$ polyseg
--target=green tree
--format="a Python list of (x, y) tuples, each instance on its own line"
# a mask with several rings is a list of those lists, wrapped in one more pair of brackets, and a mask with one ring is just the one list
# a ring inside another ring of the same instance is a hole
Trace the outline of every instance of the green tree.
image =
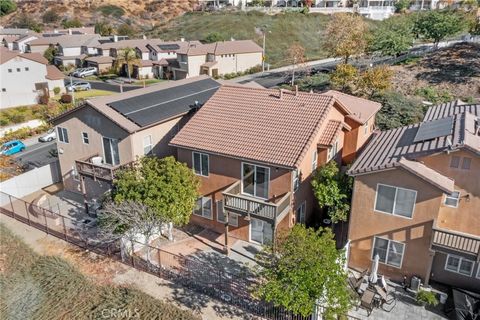
[(347, 313), (351, 303), (344, 268), (343, 270), (344, 258), (342, 252), (336, 249), (336, 243), (330, 228), (315, 230), (296, 224), (290, 232), (280, 235), (274, 252), (268, 247), (259, 256), (260, 264), (264, 267), (258, 272), (262, 280), (256, 290), (256, 295), (278, 306), (282, 306), (293, 313), (307, 316), (312, 313), (315, 304), (319, 304), (326, 311), (323, 315), (325, 319), (334, 319), (335, 315), (343, 315)]
[(53, 23), (57, 22), (60, 18), (60, 17), (56, 11), (52, 9), (47, 11), (42, 15), (42, 21), (45, 23)]
[(14, 27), (21, 28), (27, 28), (36, 32), (41, 32), (42, 30), (42, 26), (35, 21), (31, 16), (22, 13), (17, 16), (14, 23), (13, 22)]
[(77, 18), (76, 18), (69, 20), (67, 19), (63, 21), (62, 22), (62, 26), (65, 28), (78, 28), (83, 26), (82, 22)]
[(222, 41), (226, 40), (226, 37), (222, 34), (216, 31), (212, 32), (210, 32), (205, 38), (204, 40), (206, 43), (210, 43)]
[(143, 204), (150, 208), (161, 219), (179, 226), (188, 223), (198, 197), (199, 180), (189, 168), (184, 164), (178, 162), (172, 157), (160, 158), (147, 156), (141, 158), (133, 168), (120, 171), (114, 180), (113, 195), (114, 202), (120, 203), (126, 201), (131, 201)]
[(327, 26), (326, 31), (327, 36), (325, 42), (325, 48), (330, 55), (336, 57), (342, 57), (346, 65), (351, 56), (364, 53), (367, 47), (367, 39), (369, 32), (367, 24), (360, 15), (345, 13), (338, 13), (333, 15)]
[(339, 170), (338, 165), (335, 161), (330, 161), (316, 171), (311, 182), (314, 194), (319, 204), (320, 208), (327, 208), (327, 213), (334, 224), (340, 221), (346, 221), (349, 213), (353, 182), (351, 178)]
[(3, 16), (13, 12), (17, 9), (17, 7), (16, 3), (12, 0), (3, 0), (1, 1), (0, 2), (0, 16)]
[(430, 10), (418, 14), (418, 15), (414, 23), (414, 30), (417, 34), (425, 39), (431, 40), (434, 42), (434, 46), (437, 47), (439, 42), (449, 36), (453, 36), (466, 28), (465, 20), (464, 16), (456, 12), (448, 10), (443, 11), (435, 10)]
[(117, 70), (121, 68), (124, 64), (126, 67), (126, 72), (128, 77), (131, 83), (131, 76), (133, 69), (134, 64), (139, 64), (140, 60), (137, 56), (136, 50), (133, 48), (128, 47), (119, 51), (117, 55), (117, 59), (115, 61), (116, 66)]
[(373, 35), (370, 40), (369, 47), (369, 51), (373, 52), (378, 51), (387, 56), (397, 56), (411, 48), (414, 42), (413, 21), (408, 16), (399, 16), (397, 17), (392, 17), (381, 22), (378, 28), (373, 31)]
[(331, 73), (330, 78), (330, 82), (333, 88), (350, 93), (353, 93), (356, 89), (358, 81), (359, 75), (358, 69), (352, 65), (348, 64), (342, 64), (337, 65), (335, 70)]
[(57, 50), (55, 46), (49, 46), (44, 52), (43, 56), (48, 60), (50, 64), (53, 64), (55, 55), (57, 54)]
[(131, 38), (135, 36), (136, 32), (135, 28), (130, 25), (126, 23), (124, 23), (117, 27), (117, 33), (120, 35), (127, 36)]
[(95, 25), (95, 32), (103, 36), (106, 36), (111, 35), (115, 33), (115, 31), (112, 25), (105, 21), (101, 21), (103, 22), (97, 22)]
[(398, 92), (392, 91), (387, 91), (372, 97), (372, 100), (376, 101), (382, 104), (382, 108), (378, 113), (376, 117), (376, 124), (380, 129), (385, 130), (396, 128), (402, 126), (408, 125), (422, 121), (424, 113), (424, 109), (421, 100), (407, 97)]
[(359, 94), (370, 98), (374, 95), (385, 91), (390, 89), (392, 81), (393, 72), (388, 66), (384, 65), (381, 65), (368, 69), (361, 73), (357, 86), (358, 92)]
[(395, 1), (394, 7), (395, 5), (395, 11), (398, 13), (404, 13), (410, 6), (412, 2), (411, 0), (400, 0), (396, 2)]

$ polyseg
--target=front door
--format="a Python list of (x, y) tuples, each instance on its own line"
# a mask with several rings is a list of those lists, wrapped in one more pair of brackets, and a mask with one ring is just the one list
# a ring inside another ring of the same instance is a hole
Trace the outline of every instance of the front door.
[(272, 228), (271, 224), (261, 220), (253, 218), (251, 218), (250, 225), (250, 240), (257, 243), (264, 244), (271, 243), (272, 241)]
[(118, 140), (105, 137), (103, 137), (104, 158), (104, 162), (113, 166), (119, 164)]

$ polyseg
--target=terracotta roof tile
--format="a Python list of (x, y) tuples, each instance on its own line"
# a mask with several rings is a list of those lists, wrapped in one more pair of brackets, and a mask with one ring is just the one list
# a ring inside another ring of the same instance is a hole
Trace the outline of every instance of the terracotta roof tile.
[(291, 168), (296, 167), (300, 164), (326, 116), (333, 105), (333, 97), (312, 93), (300, 92), (296, 95), (292, 92), (283, 92), (281, 95), (279, 90), (253, 88), (228, 85), (223, 85), (200, 109), (172, 140), (170, 145), (186, 148), (200, 150), (232, 157), (257, 161)]
[(332, 96), (348, 110), (350, 114), (349, 117), (358, 122), (363, 124), (379, 111), (382, 107), (380, 103), (346, 94), (338, 91), (333, 90), (329, 90), (323, 94)]
[(323, 132), (319, 142), (318, 141), (318, 146), (325, 147), (329, 147), (333, 145), (333, 143), (341, 131), (343, 127), (343, 123), (340, 121), (334, 120), (330, 120), (327, 124), (327, 125)]
[(85, 60), (85, 61), (92, 62), (99, 64), (105, 64), (109, 63), (109, 64), (113, 63), (113, 57), (109, 56), (94, 56), (90, 57), (87, 57)]
[(43, 64), (48, 64), (48, 59), (44, 58), (42, 54), (38, 53), (22, 53), (18, 51), (15, 51), (9, 50), (5, 47), (0, 47), (0, 64), (2, 64), (18, 56), (23, 58), (37, 62)]
[(47, 74), (45, 77), (50, 80), (57, 80), (64, 79), (65, 77), (65, 76), (56, 66), (52, 65), (48, 65), (46, 66), (47, 70)]

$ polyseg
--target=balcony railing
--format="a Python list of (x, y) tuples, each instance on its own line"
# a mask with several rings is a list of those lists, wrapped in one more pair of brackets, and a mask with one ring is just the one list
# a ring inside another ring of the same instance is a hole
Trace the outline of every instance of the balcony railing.
[(224, 209), (247, 216), (249, 215), (270, 220), (270, 222), (278, 222), (282, 219), (278, 219), (284, 212), (288, 212), (290, 206), (291, 196), (290, 192), (286, 193), (282, 198), (275, 202), (269, 202), (269, 201), (256, 198), (247, 195), (241, 194), (241, 184), (239, 180), (223, 191), (224, 200)]
[(476, 237), (472, 235), (466, 235), (454, 232), (441, 229), (435, 229), (434, 227), (432, 238), (432, 246), (438, 246), (457, 251), (461, 251), (465, 253), (472, 254), (476, 256), (478, 261), (480, 257), (480, 237)]
[(115, 172), (117, 170), (132, 166), (133, 162), (128, 163), (123, 165), (117, 165), (113, 166), (108, 164), (96, 164), (92, 163), (91, 159), (100, 155), (96, 154), (88, 157), (84, 159), (78, 160), (75, 161), (78, 174), (91, 177), (95, 180), (98, 179), (108, 181), (113, 181)]

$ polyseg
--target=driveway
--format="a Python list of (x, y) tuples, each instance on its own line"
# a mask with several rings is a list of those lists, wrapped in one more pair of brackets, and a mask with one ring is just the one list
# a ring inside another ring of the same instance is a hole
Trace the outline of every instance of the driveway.
[(55, 141), (41, 143), (37, 141), (38, 137), (34, 137), (33, 140), (26, 141), (26, 148), (23, 152), (13, 155), (13, 157), (22, 168), (26, 171), (46, 165), (54, 162), (58, 160), (56, 153), (57, 148)]

